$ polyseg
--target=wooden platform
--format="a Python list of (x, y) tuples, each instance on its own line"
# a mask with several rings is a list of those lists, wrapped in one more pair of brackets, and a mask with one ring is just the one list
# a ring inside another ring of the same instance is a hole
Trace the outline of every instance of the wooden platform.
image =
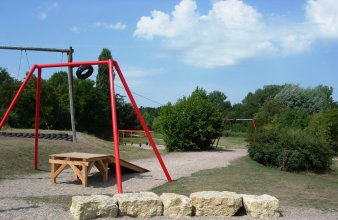
[[(68, 164), (72, 169), (77, 177), (81, 180), (83, 187), (87, 187), (87, 179), (91, 169), (94, 165), (98, 169), (101, 174), (104, 182), (108, 180), (108, 168), (115, 168), (115, 157), (112, 155), (100, 154), (96, 154), (76, 152), (71, 152), (69, 153), (65, 153), (49, 155), (50, 159), (48, 160), (51, 165), (51, 179), (53, 183), (56, 183), (56, 178), (66, 167)], [(143, 173), (149, 171), (149, 170), (143, 168), (131, 163), (121, 159), (120, 162), (122, 172), (123, 171), (136, 172)]]

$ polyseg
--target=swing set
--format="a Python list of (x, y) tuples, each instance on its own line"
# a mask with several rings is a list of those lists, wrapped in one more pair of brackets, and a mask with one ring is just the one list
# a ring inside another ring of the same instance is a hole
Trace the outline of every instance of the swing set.
[(169, 182), (173, 182), (153, 139), (142, 116), (123, 75), (117, 61), (110, 59), (108, 60), (97, 61), (77, 62), (58, 63), (48, 64), (37, 64), (33, 65), (13, 99), (7, 110), (1, 120), (0, 125), (0, 130), (3, 127), (10, 113), (14, 107), (26, 85), (35, 71), (37, 69), (36, 94), (35, 113), (34, 158), (34, 169), (38, 169), (38, 147), (39, 127), (40, 105), (40, 97), (41, 81), (42, 69), (61, 67), (70, 67), (68, 68), (79, 67), (77, 75), (85, 78), (89, 76), (93, 70), (92, 65), (108, 65), (109, 75), (110, 102), (112, 122), (112, 132), (114, 147), (116, 178), (118, 193), (122, 193), (122, 184), (119, 145), (119, 137), (117, 125), (116, 102), (114, 86), (114, 81), (115, 77), (114, 70), (115, 69), (130, 100), (136, 114), (141, 124), (150, 144), (152, 147), (157, 158), (166, 177)]

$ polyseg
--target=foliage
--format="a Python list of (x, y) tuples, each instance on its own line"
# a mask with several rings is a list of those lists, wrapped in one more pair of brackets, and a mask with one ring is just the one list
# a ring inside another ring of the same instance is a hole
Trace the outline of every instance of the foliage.
[(231, 108), (231, 104), (230, 101), (226, 101), (227, 97), (223, 92), (219, 91), (216, 90), (209, 93), (208, 96), (209, 99), (216, 107), (221, 113), (226, 114), (226, 111), (230, 109)]
[(268, 100), (272, 99), (274, 96), (280, 92), (280, 90), (285, 86), (281, 85), (267, 85), (262, 88), (263, 89), (258, 89), (253, 93), (249, 92), (246, 97), (241, 101), (243, 102), (235, 105), (234, 105), (232, 110), (229, 115), (229, 117), (236, 118), (253, 118), (254, 115), (263, 104)]
[(307, 129), (308, 132), (318, 138), (320, 138), (326, 140), (328, 144), (332, 147), (333, 150), (337, 155), (338, 151), (338, 108), (331, 108), (329, 109), (323, 110), (319, 112), (319, 113), (312, 116), (311, 120)]
[(299, 171), (304, 170), (318, 172), (328, 170), (331, 162), (332, 152), (337, 152), (337, 137), (338, 117), (337, 108), (326, 109), (333, 105), (332, 94), (332, 88), (324, 86), (319, 86), (305, 89), (295, 85), (286, 85), (274, 98), (265, 102), (255, 115), (258, 126), (260, 130), (252, 134), (250, 141), (250, 148), (249, 150), (251, 158), (267, 166), (277, 166), (284, 170)]
[(162, 108), (160, 112), (160, 123), (166, 145), (168, 151), (193, 151), (204, 150), (210, 148), (213, 139), (219, 136), (222, 130), (222, 115), (220, 112), (210, 100), (207, 95), (206, 91), (197, 87), (195, 91), (189, 97), (180, 99), (173, 105), (170, 103)]
[[(104, 64), (102, 65), (98, 65), (98, 73), (96, 79), (96, 83), (97, 89), (101, 92), (104, 97), (109, 97), (109, 74), (108, 65)], [(99, 54), (98, 60), (105, 60), (112, 59), (112, 56), (110, 50), (106, 48), (103, 48), (100, 55)]]
[(19, 85), (17, 81), (13, 78), (10, 75), (7, 71), (7, 70), (0, 67), (0, 98), (1, 96), (0, 105), (0, 118), (2, 117), (10, 103), (15, 94), (16, 91)]
[(302, 88), (297, 85), (288, 84), (284, 86), (284, 87), (274, 98), (278, 101), (284, 106), (290, 108), (300, 107), (306, 109), (311, 113), (321, 111), (319, 110), (325, 109), (332, 105), (333, 101), (332, 96), (333, 88), (321, 85), (313, 88)]
[(146, 107), (142, 107), (141, 105), (140, 110), (140, 111), (147, 125), (148, 129), (152, 130), (155, 129), (156, 125), (153, 127), (154, 120), (158, 117), (160, 108)]
[(331, 149), (323, 139), (315, 137), (303, 130), (288, 130), (284, 129), (280, 130), (274, 129), (261, 129), (254, 133), (253, 133), (249, 140), (250, 145), (249, 154), (252, 159), (267, 166), (279, 167), (281, 170), (288, 171), (311, 171), (318, 172), (327, 171), (330, 167), (332, 161), (331, 159), (333, 155)]

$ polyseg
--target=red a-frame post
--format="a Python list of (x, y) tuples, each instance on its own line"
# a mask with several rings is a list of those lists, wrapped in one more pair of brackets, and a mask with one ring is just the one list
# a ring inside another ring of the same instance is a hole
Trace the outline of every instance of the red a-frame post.
[(23, 90), (36, 69), (38, 69), (37, 79), (36, 86), (36, 101), (35, 124), (34, 156), (34, 169), (37, 169), (38, 163), (38, 142), (40, 101), (41, 76), (43, 68), (64, 67), (78, 67), (82, 65), (108, 65), (109, 69), (109, 77), (110, 99), (112, 118), (112, 134), (114, 142), (114, 147), (116, 174), (116, 178), (118, 193), (122, 193), (122, 183), (120, 163), (118, 132), (117, 124), (116, 105), (114, 86), (114, 73), (113, 69), (115, 68), (127, 93), (130, 100), (138, 118), (144, 130), (160, 164), (164, 173), (165, 173), (168, 182), (172, 182), (170, 175), (155, 144), (151, 135), (133, 97), (120, 68), (116, 60), (108, 59), (110, 60), (99, 61), (77, 62), (66, 63), (44, 64), (34, 65), (30, 70), (16, 94), (7, 110), (4, 115), (0, 123), (0, 129), (3, 127), (11, 111), (14, 107)]

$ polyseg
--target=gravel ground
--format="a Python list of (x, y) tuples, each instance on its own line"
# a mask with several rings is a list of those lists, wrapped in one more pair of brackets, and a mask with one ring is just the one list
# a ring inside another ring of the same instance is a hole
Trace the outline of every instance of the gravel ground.
[[(50, 180), (50, 173), (45, 172), (33, 175), (14, 177), (0, 182), (0, 219), (23, 219), (27, 220), (32, 219), (36, 220), (43, 219), (71, 219), (70, 212), (57, 205), (49, 204), (35, 203), (24, 200), (23, 197), (38, 196), (69, 195), (100, 194), (112, 194), (117, 192), (116, 189), (114, 173), (109, 174), (109, 182), (103, 183), (99, 174), (93, 169), (88, 179), (88, 187), (83, 188), (79, 180), (75, 180), (73, 172), (67, 168), (57, 179), (57, 184), (52, 184)], [(233, 149), (235, 150), (222, 151), (178, 153), (172, 153), (162, 157), (170, 173), (173, 180), (189, 175), (200, 170), (209, 169), (228, 166), (230, 162), (247, 154), (246, 149)], [(123, 188), (124, 192), (135, 192), (146, 191), (163, 184), (167, 181), (156, 158), (130, 161), (151, 171), (150, 172), (139, 174), (127, 174), (123, 175)], [(338, 219), (338, 212), (330, 212), (324, 213), (316, 209), (299, 208), (281, 207), (282, 219)], [(241, 216), (239, 217), (233, 217), (227, 219), (252, 219), (247, 216)], [(208, 218), (212, 220), (218, 218)], [(130, 218), (121, 218), (125, 220)]]

